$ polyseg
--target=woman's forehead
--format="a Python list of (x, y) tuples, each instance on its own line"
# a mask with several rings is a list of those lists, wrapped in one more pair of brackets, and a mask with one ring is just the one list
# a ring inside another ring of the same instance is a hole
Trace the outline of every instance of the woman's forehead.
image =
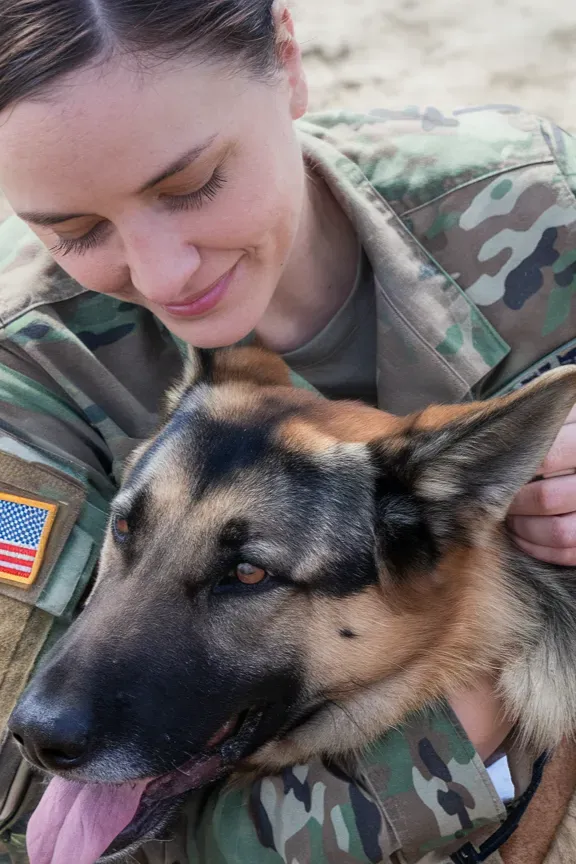
[[(116, 63), (108, 69), (86, 69), (69, 76), (43, 98), (23, 100), (0, 114), (0, 184), (17, 210), (40, 209), (43, 203), (37, 199), (42, 188), (49, 192), (51, 207), (60, 187), (78, 184), (78, 193), (101, 187), (104, 175), (115, 189), (138, 189), (178, 158), (223, 134), (237, 134), (246, 121), (246, 115), (257, 113), (270, 88), (244, 77), (227, 75), (212, 64), (198, 63), (177, 66), (162, 64), (143, 72), (126, 64)], [(65, 188), (66, 201), (70, 202), (70, 188)]]

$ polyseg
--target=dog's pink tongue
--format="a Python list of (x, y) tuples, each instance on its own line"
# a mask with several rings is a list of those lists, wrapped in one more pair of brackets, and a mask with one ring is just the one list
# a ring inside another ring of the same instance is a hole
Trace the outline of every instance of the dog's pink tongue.
[(94, 864), (112, 842), (133, 819), (147, 782), (128, 783), (117, 786), (71, 782), (56, 778), (51, 781), (38, 807), (30, 819), (27, 832), (27, 845), (30, 864)]

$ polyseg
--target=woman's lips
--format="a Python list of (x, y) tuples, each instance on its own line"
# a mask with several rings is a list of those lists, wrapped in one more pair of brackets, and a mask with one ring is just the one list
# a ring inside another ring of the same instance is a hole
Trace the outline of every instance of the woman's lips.
[(227, 291), (235, 272), (237, 264), (220, 278), (217, 282), (212, 284), (207, 290), (190, 301), (179, 304), (163, 304), (162, 307), (167, 313), (175, 317), (194, 317), (199, 316), (213, 309), (221, 300)]

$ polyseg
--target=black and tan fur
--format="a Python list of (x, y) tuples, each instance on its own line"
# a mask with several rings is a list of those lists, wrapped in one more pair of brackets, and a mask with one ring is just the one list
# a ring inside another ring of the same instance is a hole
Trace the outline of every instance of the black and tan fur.
[[(121, 540), (109, 529), (96, 586), (87, 607), (35, 679), (16, 714), (49, 705), (52, 713), (67, 710), (71, 692), (91, 710), (90, 748), (87, 758), (68, 775), (90, 781), (113, 782), (168, 772), (202, 749), (225, 721), (257, 704), (264, 712), (241, 765), (266, 772), (322, 755), (335, 755), (363, 747), (412, 710), (456, 690), (491, 668), (497, 676), (506, 707), (526, 739), (538, 747), (553, 746), (576, 728), (576, 571), (538, 563), (511, 544), (503, 522), (515, 492), (533, 477), (576, 399), (576, 370), (553, 371), (514, 395), (489, 402), (431, 408), (403, 419), (358, 404), (332, 402), (291, 386), (287, 368), (278, 358), (252, 347), (195, 356), (182, 383), (168, 396), (166, 417), (158, 434), (133, 454), (111, 518), (127, 519), (130, 534)], [(263, 587), (239, 588), (227, 574), (246, 560), (271, 574)]]

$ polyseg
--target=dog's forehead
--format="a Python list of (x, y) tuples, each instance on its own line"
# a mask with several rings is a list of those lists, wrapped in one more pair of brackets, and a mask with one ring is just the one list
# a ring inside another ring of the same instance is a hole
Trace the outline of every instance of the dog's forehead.
[(223, 485), (230, 487), (239, 483), (253, 488), (258, 476), (264, 481), (274, 470), (309, 462), (313, 456), (317, 472), (330, 469), (329, 450), (335, 444), (334, 439), (319, 432), (306, 422), (306, 409), (295, 402), (263, 392), (239, 392), (237, 388), (196, 387), (184, 397), (158, 435), (139, 450), (129, 470), (120, 496), (130, 498), (145, 488), (155, 497), (173, 492), (176, 498), (186, 489), (188, 496), (200, 497), (209, 489)]
[(129, 472), (117, 502), (127, 504), (144, 491), (148, 500), (157, 508), (166, 507), (166, 520), (171, 510), (181, 512), (182, 506), (209, 501), (214, 512), (209, 521), (214, 525), (216, 511), (220, 514), (219, 522), (242, 511), (250, 511), (255, 516), (265, 505), (286, 503), (291, 494), (305, 485), (308, 493), (334, 482), (335, 475), (356, 467), (366, 459), (361, 445), (345, 444), (323, 431), (316, 418), (311, 419), (308, 405), (287, 395), (265, 390), (243, 392), (236, 388), (195, 387), (183, 398), (168, 422), (154, 439), (139, 452)]

